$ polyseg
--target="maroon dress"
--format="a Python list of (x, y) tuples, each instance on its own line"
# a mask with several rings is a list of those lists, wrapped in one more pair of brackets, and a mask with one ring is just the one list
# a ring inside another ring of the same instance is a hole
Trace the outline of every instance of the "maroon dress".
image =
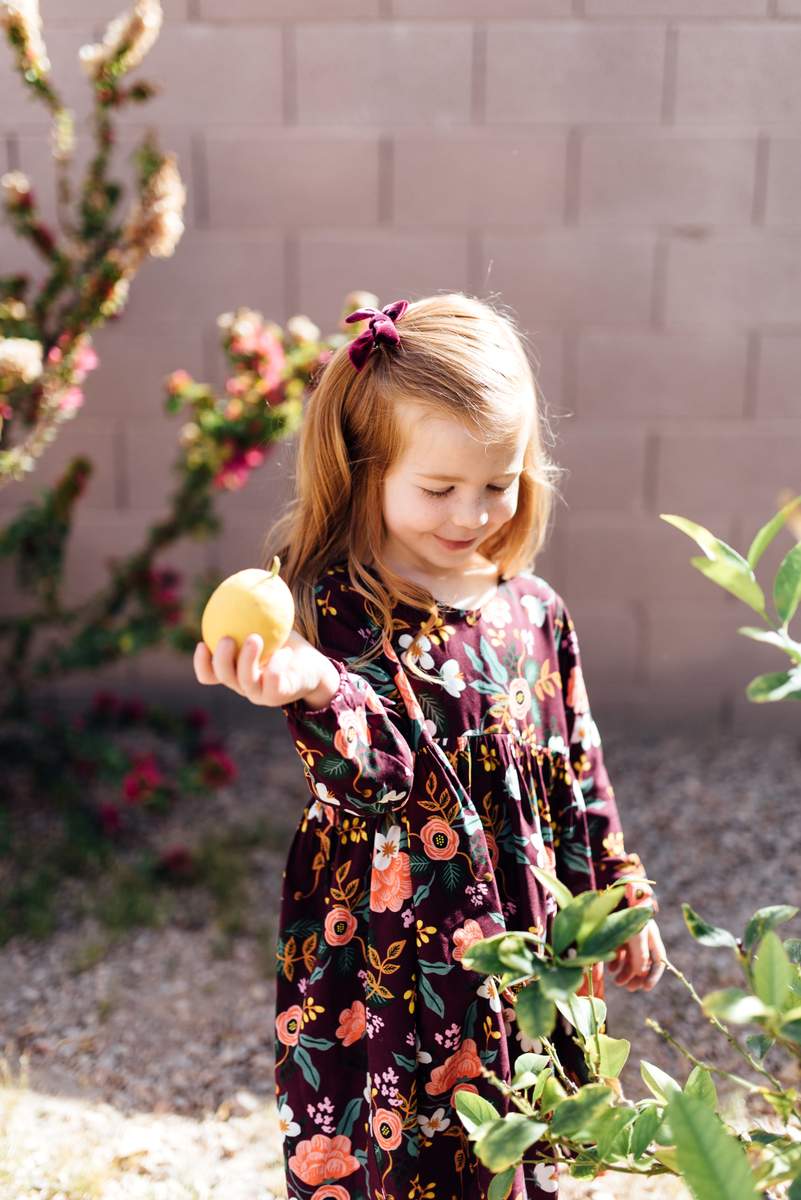
[[(531, 871), (532, 863), (558, 875), (573, 892), (604, 886), (622, 875), (644, 876), (639, 856), (627, 853), (583, 679), (575, 629), (561, 597), (539, 576), (526, 572), (504, 582), (481, 610), (441, 606), (434, 628), (420, 632), (431, 615), (406, 604), (395, 605), (393, 639), (383, 637), (340, 562), (326, 572), (315, 588), (321, 647), (339, 669), (341, 685), (328, 705), (312, 712), (301, 700), (283, 707), (311, 792), (291, 844), (284, 876), (278, 940), (275, 1083), (289, 1200), (485, 1200), (492, 1175), (476, 1157), (452, 1102), (456, 1089), (469, 1087), (506, 1112), (504, 1097), (480, 1072), (484, 1066), (509, 1081), (518, 1055), (541, 1047), (516, 1027), (511, 993), (498, 994), (494, 979), (462, 967), (463, 953), (476, 938), (521, 928), (549, 937), (556, 904)], [(515, 1176), (509, 1200), (557, 1196), (556, 1170), (537, 1143)], [(583, 1079), (582, 1063), (561, 1016), (553, 1037), (574, 1079)], [(383, 653), (356, 674), (348, 665), (378, 640)], [(438, 682), (422, 681), (409, 670), (410, 661)]]

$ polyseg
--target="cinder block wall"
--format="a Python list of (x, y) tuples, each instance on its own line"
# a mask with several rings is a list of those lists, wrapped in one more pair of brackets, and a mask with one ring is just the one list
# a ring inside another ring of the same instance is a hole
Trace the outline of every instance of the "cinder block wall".
[[(162, 416), (162, 378), (176, 366), (221, 383), (215, 317), (245, 303), (280, 321), (301, 310), (330, 330), (345, 292), (359, 286), (387, 301), (453, 287), (500, 298), (515, 309), (542, 359), (541, 382), (556, 436), (555, 456), (571, 471), (541, 571), (566, 597), (577, 622), (593, 706), (601, 720), (658, 729), (718, 722), (737, 730), (797, 727), (797, 705), (751, 705), (742, 693), (752, 675), (786, 665), (783, 657), (736, 634), (755, 615), (701, 578), (689, 564), (692, 543), (657, 518), (664, 511), (691, 516), (741, 548), (775, 509), (780, 487), (801, 488), (801, 0), (167, 0), (165, 29), (139, 74), (164, 85), (159, 99), (122, 121), (121, 157), (145, 122), (157, 122), (164, 146), (176, 150), (189, 193), (186, 233), (173, 259), (144, 267), (123, 320), (97, 335), (102, 367), (91, 380), (84, 410), (51, 450), (32, 483), (0, 491), (3, 521), (76, 451), (89, 449), (98, 467), (75, 530), (68, 593), (76, 599), (102, 580), (104, 559), (130, 550), (164, 509), (179, 422)], [(223, 574), (254, 561), (263, 529), (290, 487), (291, 448), (286, 447), (242, 491), (221, 503), (227, 533), (213, 545), (190, 545), (164, 558), (189, 572), (207, 563)], [(78, 46), (99, 36), (120, 5), (102, 0), (42, 0), (46, 36), (59, 84), (79, 114), (87, 112), (86, 89), (75, 60)], [(9, 68), (0, 61), (0, 165), (28, 170), (51, 214), (46, 126)], [(152, 654), (108, 676), (152, 693), (188, 682), (189, 661)], [(0, 233), (2, 270), (31, 263), (5, 228)], [(791, 542), (786, 536), (765, 561), (767, 578)]]

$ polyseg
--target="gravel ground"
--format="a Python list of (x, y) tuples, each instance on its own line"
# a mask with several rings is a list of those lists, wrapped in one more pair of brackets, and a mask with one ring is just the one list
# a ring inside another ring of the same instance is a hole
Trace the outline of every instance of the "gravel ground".
[[(16, 938), (0, 951), (0, 1052), (7, 1082), (0, 1090), (0, 1199), (72, 1200), (123, 1196), (183, 1200), (198, 1197), (261, 1200), (284, 1195), (272, 1092), (273, 942), (285, 849), (307, 794), (299, 763), (281, 721), (262, 713), (230, 734), (229, 749), (242, 770), (238, 782), (193, 811), (170, 816), (170, 834), (189, 842), (208, 830), (268, 816), (271, 837), (255, 851), (245, 904), (253, 922), (244, 934), (226, 943), (202, 900), (184, 891), (168, 923), (110, 940), (95, 920), (77, 917), (65, 901), (62, 925), (45, 943)], [(658, 885), (660, 928), (671, 963), (690, 977), (699, 994), (740, 982), (728, 952), (697, 947), (685, 929), (679, 903), (685, 899), (706, 919), (738, 932), (760, 905), (799, 902), (801, 740), (796, 737), (670, 737), (637, 741), (610, 733), (603, 739), (610, 776), (615, 784), (629, 849), (636, 849)], [(639, 1075), (639, 1059), (647, 1059), (684, 1080), (687, 1070), (682, 1057), (643, 1024), (647, 1016), (656, 1019), (697, 1054), (728, 1070), (740, 1070), (740, 1059), (703, 1018), (679, 980), (667, 973), (653, 992), (628, 993), (609, 982), (609, 1033), (633, 1039), (635, 1048), (621, 1078), (628, 1096), (647, 1095)], [(623, 1177), (607, 1176), (592, 1185), (565, 1183), (564, 1197), (671, 1197), (685, 1194), (662, 1181), (632, 1185)], [(799, 918), (786, 931), (798, 936)]]

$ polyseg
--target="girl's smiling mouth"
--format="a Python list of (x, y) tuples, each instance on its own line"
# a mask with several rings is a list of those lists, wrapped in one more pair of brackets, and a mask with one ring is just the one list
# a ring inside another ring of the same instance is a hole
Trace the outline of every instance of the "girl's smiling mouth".
[(444, 546), (449, 549), (456, 550), (464, 549), (474, 544), (477, 539), (473, 538), (465, 541), (465, 540), (458, 541), (444, 538), (435, 534), (435, 538)]

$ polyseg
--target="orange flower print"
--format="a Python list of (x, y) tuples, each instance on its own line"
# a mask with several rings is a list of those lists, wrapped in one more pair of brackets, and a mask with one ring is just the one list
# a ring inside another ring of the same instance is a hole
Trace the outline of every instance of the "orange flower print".
[(401, 826), (393, 825), (383, 834), (375, 833), (371, 883), (370, 906), (372, 911), (384, 912), (388, 909), (398, 912), (404, 900), (412, 897), (412, 887), (409, 858), (408, 854), (400, 850)]
[(448, 1090), (461, 1076), (474, 1077), (481, 1074), (481, 1065), (475, 1042), (472, 1038), (468, 1038), (463, 1041), (462, 1045), (439, 1066), (433, 1069), (430, 1080), (425, 1084), (425, 1090), (432, 1096)]
[(473, 943), (484, 938), (483, 930), (477, 921), (469, 918), (462, 927), (454, 931), (453, 936), (454, 948), (452, 954), (453, 959), (461, 961), (465, 953)]
[(397, 1148), (400, 1144), (402, 1139), (402, 1122), (399, 1114), (395, 1111), (385, 1108), (377, 1108), (373, 1116), (372, 1121), (373, 1132), (377, 1142), (383, 1149), (390, 1150)]
[(351, 1152), (351, 1139), (343, 1134), (332, 1137), (317, 1132), (311, 1139), (300, 1141), (296, 1147), (295, 1154), (290, 1157), (288, 1163), (289, 1167), (304, 1183), (314, 1186), (320, 1185), (328, 1180), (342, 1178), (359, 1169), (360, 1165), (358, 1160)]
[(343, 757), (353, 759), (358, 757), (361, 748), (370, 744), (370, 733), (366, 718), (365, 708), (361, 706), (355, 709), (342, 711), (338, 715), (339, 728), (334, 737), (334, 746)]
[(531, 710), (531, 689), (526, 679), (522, 677), (516, 677), (511, 682), (508, 689), (508, 705), (511, 715), (518, 721), (524, 720)]
[(575, 666), (571, 669), (567, 687), (566, 702), (576, 714), (588, 712), (589, 708), (588, 696), (583, 676), (583, 672), (581, 666)]
[(438, 860), (445, 860), (450, 859), (455, 855), (458, 845), (458, 837), (455, 831), (447, 822), (440, 818), (431, 818), (422, 828), (420, 834), (426, 855), (431, 859)]
[(324, 926), (324, 933), (325, 939), (330, 945), (339, 946), (347, 944), (351, 939), (357, 927), (356, 919), (348, 909), (342, 906), (335, 906), (330, 910), (325, 919)]
[(302, 1010), (300, 1006), (294, 1005), (276, 1016), (276, 1030), (279, 1041), (285, 1045), (294, 1045), (298, 1044), (300, 1031), (302, 1023)]
[(450, 1097), (450, 1105), (455, 1108), (455, 1098), (458, 1091), (463, 1090), (469, 1091), (478, 1094), (478, 1089), (475, 1085), (465, 1082), (458, 1083), (452, 1090)]
[(343, 1046), (348, 1046), (359, 1040), (364, 1034), (366, 1030), (366, 1012), (364, 1004), (356, 999), (349, 1007), (341, 1011), (339, 1015), (340, 1023), (335, 1032), (337, 1037), (341, 1038)]
[(335, 1184), (327, 1184), (315, 1190), (309, 1200), (349, 1200), (349, 1194), (346, 1188), (341, 1185)]

